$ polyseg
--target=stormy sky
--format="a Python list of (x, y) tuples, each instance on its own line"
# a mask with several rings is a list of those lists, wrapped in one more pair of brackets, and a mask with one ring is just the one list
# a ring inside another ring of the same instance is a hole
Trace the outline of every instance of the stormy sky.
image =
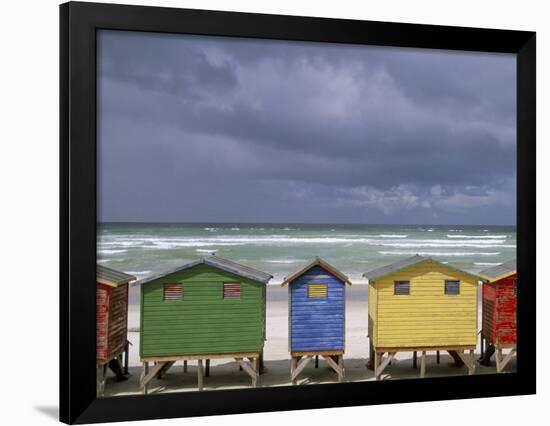
[(103, 31), (98, 36), (98, 218), (102, 221), (190, 222), (362, 223), (437, 224), (515, 224), (516, 178), (516, 80), (514, 55), (210, 37)]

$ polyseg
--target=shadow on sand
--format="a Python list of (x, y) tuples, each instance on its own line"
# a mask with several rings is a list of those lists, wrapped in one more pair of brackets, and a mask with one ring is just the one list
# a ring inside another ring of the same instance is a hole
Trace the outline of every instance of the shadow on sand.
[[(149, 386), (149, 394), (154, 394), (167, 392), (197, 391), (197, 367), (196, 363), (189, 362), (187, 372), (183, 372), (183, 362), (178, 362), (160, 379), (153, 379)], [(250, 387), (250, 377), (244, 372), (239, 370), (238, 364), (233, 361), (213, 363), (208, 377), (204, 377), (204, 391)], [(284, 386), (291, 386), (290, 373), (290, 359), (265, 360), (265, 372), (260, 377), (259, 387)], [(105, 389), (105, 397), (137, 394), (141, 393), (139, 386), (139, 379), (141, 372), (141, 367), (130, 367), (130, 376), (128, 380), (118, 383), (113, 375), (108, 376)], [(321, 358), (317, 369), (312, 361), (299, 376), (297, 385), (332, 383), (337, 383), (337, 375)], [(462, 375), (468, 375), (467, 367), (457, 367), (450, 356), (446, 354), (441, 354), (441, 361), (437, 364), (435, 355), (427, 355), (427, 364), (426, 377), (438, 377)], [(420, 370), (412, 366), (412, 357), (401, 359), (394, 359), (391, 364), (383, 371), (382, 380), (410, 379), (419, 378)], [(373, 371), (366, 368), (366, 359), (345, 359), (345, 382), (368, 381), (374, 380)], [(476, 374), (495, 374), (496, 370), (494, 364), (487, 367), (476, 364)], [(515, 371), (516, 363), (514, 358), (507, 367), (505, 371)]]

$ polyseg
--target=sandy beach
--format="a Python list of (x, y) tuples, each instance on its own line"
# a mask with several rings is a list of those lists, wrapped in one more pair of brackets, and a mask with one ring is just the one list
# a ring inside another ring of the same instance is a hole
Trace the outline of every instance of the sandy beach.
[[(264, 348), (264, 355), (266, 371), (261, 377), (259, 386), (290, 386), (290, 358), (288, 350), (288, 298), (287, 289), (275, 284), (269, 284), (267, 288), (267, 338)], [(346, 329), (345, 382), (374, 380), (373, 372), (365, 367), (368, 355), (367, 325), (368, 321), (367, 306), (368, 285), (358, 284), (347, 288), (346, 305)], [(138, 384), (141, 367), (139, 355), (139, 290), (133, 286), (130, 292), (129, 321), (128, 339), (132, 344), (130, 351), (130, 378), (122, 382), (116, 382), (114, 375), (109, 371), (105, 389), (105, 397), (138, 394), (140, 393)], [(237, 363), (231, 358), (211, 361), (210, 376), (204, 378), (204, 391), (247, 387), (251, 385), (247, 374), (239, 370)], [(149, 393), (195, 391), (197, 386), (197, 363), (189, 361), (187, 373), (183, 373), (183, 362), (176, 363), (161, 380), (154, 379), (150, 384)], [(419, 378), (419, 369), (412, 368), (412, 353), (398, 353), (392, 363), (383, 373), (382, 380)], [(436, 353), (428, 353), (426, 377), (438, 377), (460, 375), (467, 375), (467, 367), (456, 367), (447, 353), (441, 353), (440, 365), (436, 363)], [(336, 373), (321, 359), (317, 370), (312, 361), (305, 369), (299, 378), (298, 385), (315, 384), (337, 382)], [(496, 372), (494, 365), (487, 367), (476, 365), (476, 374), (492, 374)], [(506, 367), (505, 371), (514, 371), (516, 367), (515, 357)], [(476, 354), (480, 352), (479, 343)], [(481, 312), (478, 319), (478, 325), (481, 318)]]

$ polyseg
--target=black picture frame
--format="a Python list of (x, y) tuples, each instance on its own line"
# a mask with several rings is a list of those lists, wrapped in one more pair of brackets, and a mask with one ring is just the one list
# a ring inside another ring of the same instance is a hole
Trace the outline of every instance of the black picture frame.
[[(303, 409), (531, 394), (536, 393), (536, 306), (535, 302), (536, 210), (535, 150), (536, 130), (536, 36), (534, 32), (288, 16), (89, 3), (70, 2), (60, 5), (60, 345), (60, 420), (67, 423), (85, 423)], [(104, 29), (311, 41), (509, 53), (517, 54), (517, 264), (522, 284), (518, 289), (518, 352), (516, 373), (389, 381), (195, 392), (96, 399), (95, 379), (96, 169), (96, 32)]]

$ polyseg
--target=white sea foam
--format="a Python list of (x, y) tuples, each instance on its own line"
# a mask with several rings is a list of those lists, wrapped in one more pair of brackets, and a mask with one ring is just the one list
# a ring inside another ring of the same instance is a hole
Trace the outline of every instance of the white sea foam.
[(237, 227), (235, 227), (230, 229), (233, 231), (238, 231), (241, 229)]
[(286, 264), (301, 263), (306, 261), (302, 259), (273, 259), (271, 260), (266, 260), (264, 261), (268, 263), (281, 264)]
[(506, 239), (508, 235), (447, 235), (447, 238), (452, 238), (471, 239)]
[(418, 242), (402, 243), (373, 243), (373, 245), (388, 247), (405, 248), (488, 248), (492, 247), (497, 248), (514, 248), (517, 246), (513, 244), (500, 244), (492, 242), (482, 242), (478, 241), (474, 242), (448, 242), (444, 241), (436, 242), (422, 242)]
[(498, 262), (474, 262), (474, 265), (481, 266), (495, 266), (501, 264)]
[(124, 253), (128, 251), (124, 249), (101, 249), (97, 251), (98, 254), (102, 254), (106, 255)]
[(470, 248), (496, 247), (507, 248), (516, 248), (515, 244), (504, 244), (504, 238), (496, 238), (499, 236), (490, 235), (485, 238), (477, 236), (473, 239), (468, 236), (453, 236), (449, 239), (407, 239), (408, 235), (404, 234), (382, 234), (377, 236), (340, 236), (336, 235), (312, 237), (294, 237), (287, 235), (243, 236), (224, 235), (209, 237), (177, 237), (125, 238), (118, 241), (99, 241), (99, 248), (109, 254), (108, 250), (117, 250), (131, 248), (142, 248), (167, 249), (201, 247), (205, 249), (210, 247), (225, 246), (254, 245), (273, 245), (278, 246), (319, 244), (361, 244), (401, 248), (435, 248), (439, 247)]
[(195, 251), (199, 253), (213, 253), (217, 251), (214, 249), (196, 249)]
[(500, 254), (500, 252), (431, 252), (403, 251), (379, 251), (378, 253), (382, 255), (410, 255), (412, 256), (416, 254), (423, 256), (451, 256), (456, 257), (479, 256), (496, 256)]

